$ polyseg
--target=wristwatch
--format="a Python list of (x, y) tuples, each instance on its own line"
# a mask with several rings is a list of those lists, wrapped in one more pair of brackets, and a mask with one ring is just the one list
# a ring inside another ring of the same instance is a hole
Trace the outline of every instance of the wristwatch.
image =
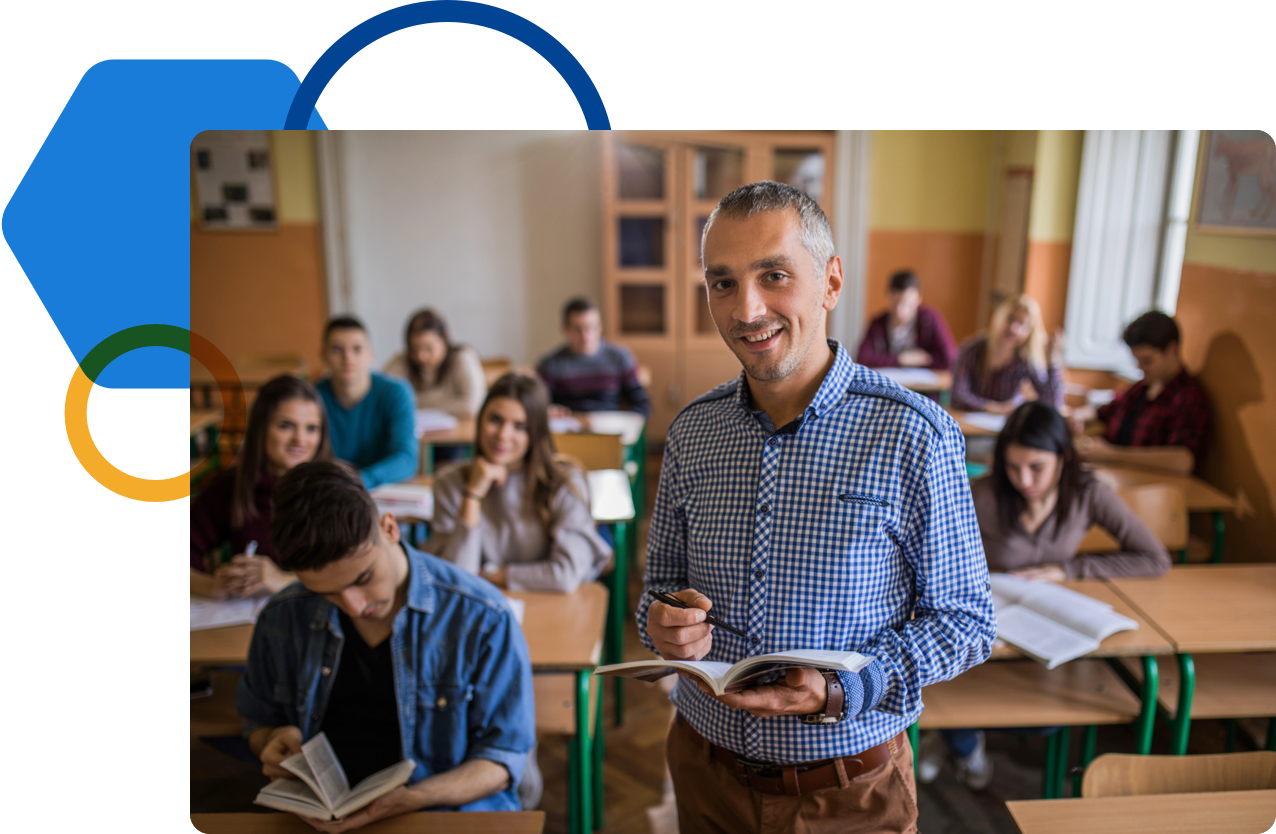
[(844, 720), (846, 703), (845, 694), (843, 686), (837, 672), (832, 670), (819, 670), (826, 682), (827, 690), (827, 700), (824, 712), (800, 715), (801, 722), (808, 724), (836, 724)]

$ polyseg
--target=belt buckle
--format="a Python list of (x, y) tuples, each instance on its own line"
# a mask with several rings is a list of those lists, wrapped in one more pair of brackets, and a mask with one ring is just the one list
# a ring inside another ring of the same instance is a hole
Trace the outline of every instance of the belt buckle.
[[(770, 763), (761, 762), (737, 755), (735, 758), (735, 763), (748, 771), (753, 775), (765, 778), (774, 778), (779, 769), (777, 766)], [(763, 773), (766, 771), (771, 771), (771, 774)]]

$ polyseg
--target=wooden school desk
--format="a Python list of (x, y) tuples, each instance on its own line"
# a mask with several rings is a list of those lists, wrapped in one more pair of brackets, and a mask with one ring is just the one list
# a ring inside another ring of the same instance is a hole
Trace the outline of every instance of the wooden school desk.
[(1115, 483), (1118, 490), (1150, 484), (1166, 484), (1179, 488), (1185, 495), (1188, 512), (1209, 512), (1214, 520), (1214, 540), (1212, 546), (1211, 562), (1221, 562), (1225, 533), (1225, 513), (1235, 511), (1236, 500), (1197, 477), (1135, 467), (1095, 464), (1092, 469), (1103, 473)]
[(1187, 565), (1175, 567), (1165, 577), (1109, 580), (1113, 588), (1172, 642), (1179, 658), (1179, 686), (1176, 712), (1173, 719), (1172, 752), (1182, 754), (1186, 752), (1196, 678), (1192, 653), (1228, 653), (1276, 651), (1276, 564), (1229, 564), (1225, 565)]
[(460, 418), (456, 427), (449, 429), (424, 433), (419, 439), (420, 449), (420, 469), (422, 474), (432, 474), (434, 469), (434, 455), (433, 450), (435, 445), (464, 445), (472, 447), (476, 433), (477, 423), (475, 417)]
[(1202, 832), (1245, 832), (1255, 834), (1269, 830), (1276, 818), (1276, 790), (1265, 790), (1069, 799), (1010, 801), (1006, 805), (1022, 834), (1155, 834), (1198, 834)]
[(586, 583), (569, 595), (544, 592), (506, 592), (509, 597), (525, 601), (523, 628), (528, 645), (533, 673), (570, 673), (575, 679), (575, 735), (570, 744), (569, 829), (573, 834), (582, 834), (602, 827), (602, 793), (603, 721), (601, 708), (596, 709), (592, 738), (590, 724), (590, 678), (601, 659), (608, 600), (607, 588), (597, 583)]
[(190, 663), (203, 666), (243, 666), (246, 662), (253, 629), (252, 625), (244, 624), (190, 632)]
[[(545, 815), (539, 811), (524, 812), (449, 812), (413, 813), (373, 823), (358, 830), (372, 834), (489, 834), (539, 834), (543, 831)], [(195, 829), (206, 834), (312, 834), (314, 829), (291, 813), (228, 813), (224, 814), (191, 814), (191, 822)]]

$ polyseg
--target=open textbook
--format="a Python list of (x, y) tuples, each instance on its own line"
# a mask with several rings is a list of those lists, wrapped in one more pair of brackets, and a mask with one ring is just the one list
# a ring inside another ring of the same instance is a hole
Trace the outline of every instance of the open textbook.
[(791, 667), (808, 667), (858, 672), (871, 662), (873, 658), (854, 652), (811, 650), (797, 650), (748, 658), (733, 664), (709, 661), (683, 661), (656, 659), (601, 666), (595, 670), (595, 674), (628, 677), (650, 682), (679, 671), (689, 672), (702, 680), (718, 695), (737, 692), (762, 682), (760, 678), (778, 678), (779, 673)]
[(269, 595), (265, 594), (243, 598), (219, 600), (191, 595), (190, 600), (190, 627), (191, 631), (254, 623), (259, 612), (269, 600)]
[(1103, 639), (1116, 632), (1137, 629), (1138, 623), (1113, 611), (1110, 605), (1050, 582), (1032, 582), (1005, 574), (992, 574), (990, 578), (997, 617), (997, 636), (1052, 669), (1061, 664), (1096, 650)]
[(366, 806), (379, 797), (406, 783), (416, 767), (414, 760), (408, 759), (371, 775), (352, 788), (326, 736), (321, 732), (302, 746), (302, 752), (285, 759), (280, 765), (301, 780), (277, 779), (262, 789), (254, 801), (258, 804), (324, 821), (339, 820)]

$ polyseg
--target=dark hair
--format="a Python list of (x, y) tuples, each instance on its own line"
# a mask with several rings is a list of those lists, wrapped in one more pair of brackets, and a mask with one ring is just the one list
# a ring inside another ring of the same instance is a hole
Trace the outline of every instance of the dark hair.
[(424, 384), (422, 367), (414, 358), (411, 341), (414, 336), (432, 332), (439, 336), (446, 346), (446, 351), (435, 378), (440, 381), (447, 378), (457, 347), (451, 343), (446, 322), (437, 312), (430, 308), (426, 308), (414, 314), (407, 324), (405, 332), (405, 358), (408, 369), (408, 375), (414, 389), (420, 390)]
[(1173, 318), (1161, 311), (1149, 311), (1136, 318), (1123, 331), (1122, 339), (1131, 348), (1139, 346), (1148, 346), (1164, 352), (1171, 343), (1178, 343), (1180, 339), (1180, 332), (1177, 324)]
[(329, 460), (332, 456), (326, 412), (319, 394), (311, 384), (297, 377), (285, 375), (272, 379), (259, 389), (248, 418), (244, 442), (238, 457), (231, 504), (231, 527), (238, 530), (258, 514), (253, 500), (256, 483), (268, 464), (265, 448), (266, 434), (279, 406), (290, 400), (300, 400), (314, 403), (318, 407), (320, 419), (320, 439), (312, 460)]
[(598, 305), (593, 299), (585, 296), (578, 296), (569, 300), (564, 306), (562, 312), (562, 323), (564, 326), (569, 325), (570, 316), (594, 310), (598, 310)]
[(830, 225), (818, 203), (802, 190), (788, 184), (771, 181), (761, 181), (742, 186), (722, 198), (711, 213), (701, 233), (701, 251), (703, 260), (704, 245), (710, 229), (720, 215), (739, 220), (747, 219), (758, 214), (793, 210), (800, 224), (800, 238), (803, 246), (812, 257), (816, 273), (821, 276), (836, 253)]
[(379, 515), (375, 504), (356, 472), (345, 464), (329, 461), (315, 461), (298, 465), (283, 476), (275, 488), (271, 532), (280, 567), (286, 571), (317, 570), (352, 554), (372, 539), (376, 531)]
[(1067, 423), (1061, 414), (1049, 404), (1032, 400), (1021, 405), (1010, 414), (996, 441), (991, 477), (995, 496), (997, 500), (999, 520), (1005, 529), (1013, 529), (1019, 525), (1019, 518), (1026, 505), (1026, 499), (1012, 484), (1006, 472), (1006, 448), (1012, 443), (1030, 448), (1051, 452), (1060, 457), (1062, 466), (1054, 512), (1057, 518), (1056, 529), (1067, 521), (1080, 489), (1092, 479), (1091, 474), (1081, 468)]
[(482, 453), (481, 435), (483, 422), (488, 405), (496, 398), (508, 398), (519, 402), (525, 410), (528, 446), (523, 463), (526, 508), (535, 515), (548, 533), (552, 520), (552, 508), (555, 496), (563, 486), (573, 489), (570, 476), (571, 465), (558, 455), (548, 423), (549, 396), (544, 384), (534, 376), (511, 372), (497, 379), (490, 388), (480, 410), (476, 426), (475, 449), (478, 454)]
[(921, 287), (919, 278), (913, 270), (909, 269), (905, 269), (897, 271), (891, 275), (888, 281), (888, 292), (893, 293), (899, 292), (901, 293), (911, 288), (920, 291)]
[(362, 331), (366, 334), (367, 330), (363, 323), (356, 317), (349, 315), (342, 315), (330, 319), (325, 327), (323, 337), (323, 343), (326, 344), (330, 335), (334, 330), (343, 329), (357, 329)]

